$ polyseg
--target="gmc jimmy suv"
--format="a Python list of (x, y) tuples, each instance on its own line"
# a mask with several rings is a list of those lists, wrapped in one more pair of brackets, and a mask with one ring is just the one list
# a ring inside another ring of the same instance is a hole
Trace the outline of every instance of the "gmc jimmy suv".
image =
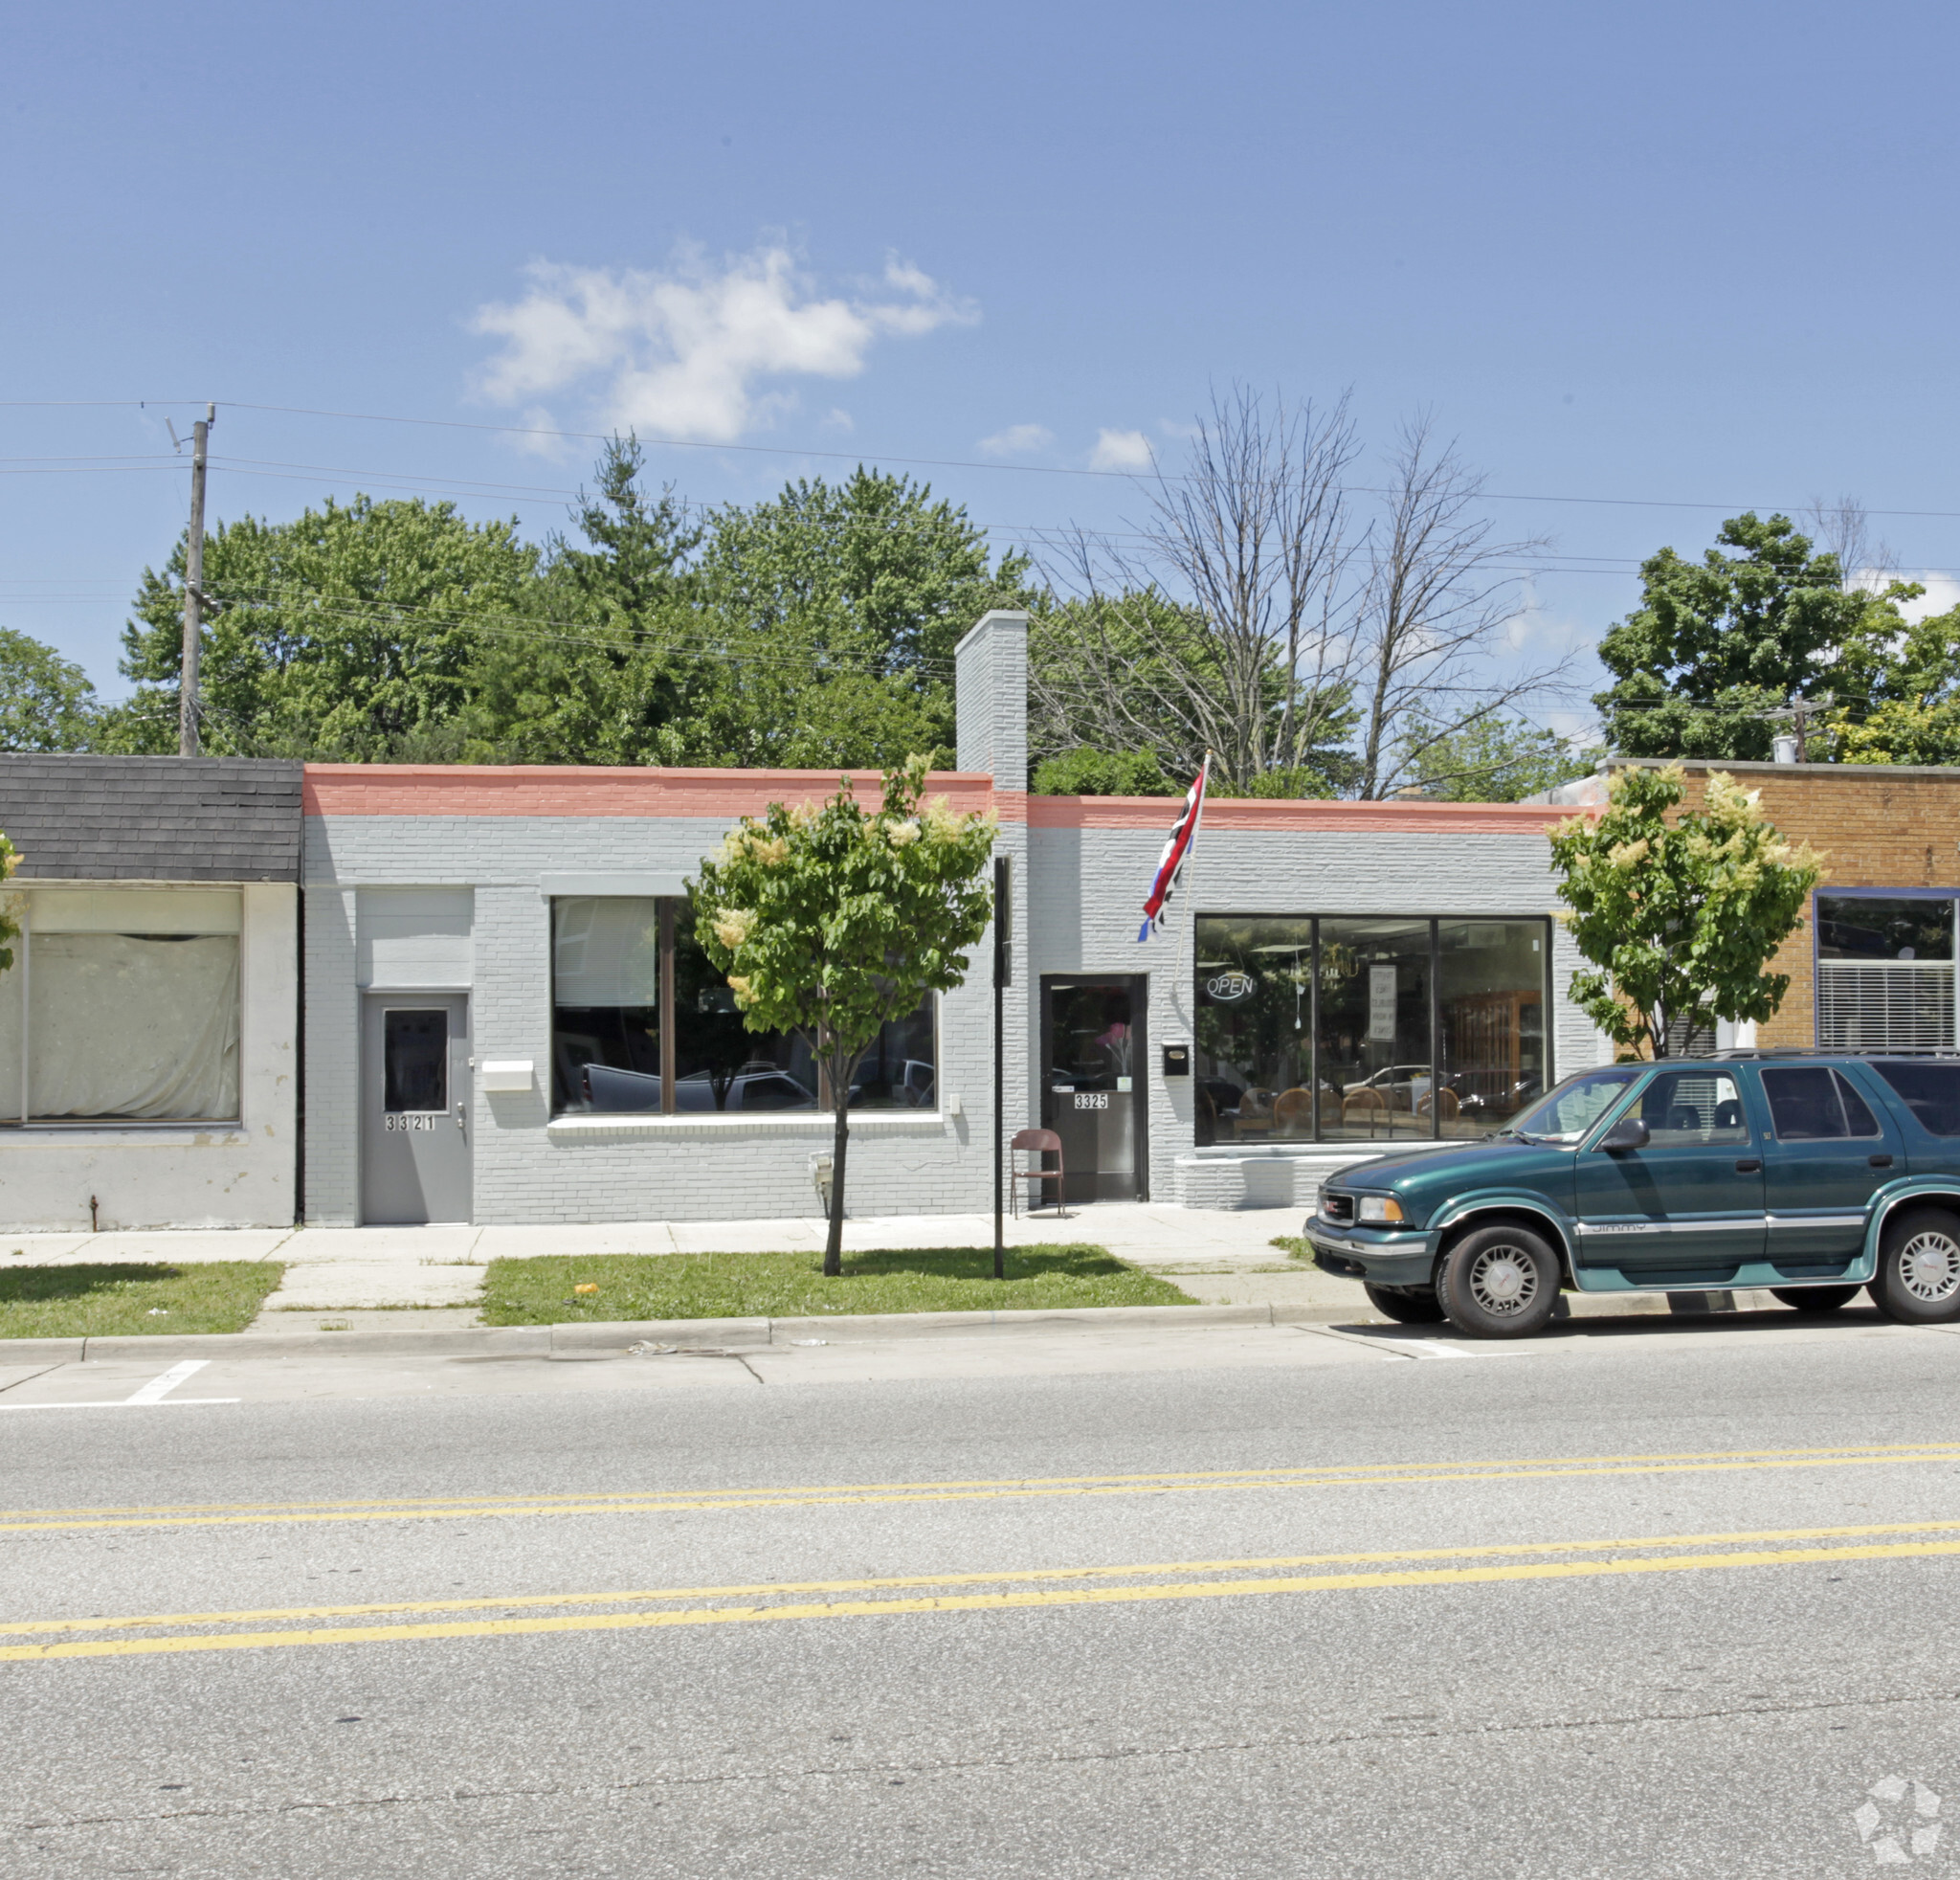
[(1538, 1332), (1551, 1318), (1562, 1287), (1600, 1293), (1765, 1287), (1798, 1309), (1836, 1310), (1864, 1287), (1880, 1311), (1900, 1322), (1928, 1324), (1960, 1321), (1960, 1060), (1764, 1051), (1597, 1068), (1568, 1078), (1493, 1135), (1456, 1147), (1398, 1153), (1343, 1170), (1325, 1183), (1304, 1233), (1323, 1270), (1361, 1280), (1377, 1309), (1405, 1324), (1447, 1321), (1469, 1335), (1510, 1338)]

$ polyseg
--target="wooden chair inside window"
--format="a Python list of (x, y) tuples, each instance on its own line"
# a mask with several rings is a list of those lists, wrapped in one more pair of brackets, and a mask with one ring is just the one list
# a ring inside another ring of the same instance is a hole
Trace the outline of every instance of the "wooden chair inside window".
[(1296, 1086), (1284, 1091), (1274, 1101), (1272, 1122), (1272, 1134), (1277, 1137), (1289, 1137), (1311, 1134), (1313, 1100), (1310, 1092), (1305, 1087)]
[(1376, 1133), (1379, 1126), (1387, 1125), (1392, 1130), (1393, 1123), (1387, 1113), (1389, 1108), (1388, 1100), (1380, 1089), (1366, 1085), (1350, 1088), (1345, 1093), (1342, 1104), (1342, 1120), (1344, 1125), (1366, 1125), (1371, 1137)]
[[(1046, 1203), (1040, 1185), (1051, 1180), (1057, 1185), (1053, 1204), (1060, 1218), (1068, 1218), (1065, 1206), (1065, 1166), (1060, 1136), (1057, 1132), (1043, 1129), (1025, 1129), (1014, 1133), (1010, 1144), (1010, 1188), (1014, 1215), (1019, 1216), (1022, 1182), (1034, 1184), (1027, 1202), (1030, 1213)], [(1044, 1168), (1041, 1158), (1052, 1153), (1058, 1165), (1052, 1170)], [(1036, 1158), (1032, 1166), (1023, 1168), (1018, 1159), (1022, 1154), (1031, 1154)]]
[(1434, 1104), (1430, 1095), (1425, 1094), (1417, 1106), (1417, 1113), (1426, 1116), (1431, 1114), (1433, 1106), (1445, 1124), (1458, 1120), (1460, 1109), (1459, 1100), (1456, 1092), (1448, 1088), (1442, 1088), (1435, 1093)]

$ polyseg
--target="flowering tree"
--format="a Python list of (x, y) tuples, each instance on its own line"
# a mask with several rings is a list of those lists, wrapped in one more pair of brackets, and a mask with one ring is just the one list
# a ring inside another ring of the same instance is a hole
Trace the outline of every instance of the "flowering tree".
[(881, 809), (867, 813), (844, 777), (836, 794), (819, 806), (772, 804), (764, 817), (744, 817), (689, 885), (698, 937), (714, 965), (724, 974), (748, 1031), (798, 1033), (813, 1051), (835, 1119), (830, 1221), (823, 1271), (840, 1274), (850, 1092), (855, 1071), (883, 1024), (915, 1010), (925, 994), (956, 988), (969, 971), (965, 950), (982, 938), (991, 917), (991, 900), (981, 879), (997, 833), (994, 817), (955, 814), (944, 796), (923, 802), (927, 758), (914, 755), (901, 771), (884, 774)]
[(1682, 1019), (1762, 1020), (1774, 1015), (1789, 988), (1789, 976), (1765, 973), (1764, 966), (1796, 926), (1824, 859), (1807, 843), (1793, 848), (1762, 815), (1758, 793), (1746, 791), (1724, 772), (1708, 776), (1703, 808), (1667, 818), (1683, 798), (1684, 771), (1675, 764), (1659, 770), (1625, 769), (1612, 778), (1608, 807), (1595, 822), (1581, 817), (1561, 823), (1551, 836), (1553, 863), (1569, 911), (1561, 915), (1583, 955), (1599, 970), (1573, 975), (1570, 996), (1628, 1058), (1668, 1056), (1670, 1024)]

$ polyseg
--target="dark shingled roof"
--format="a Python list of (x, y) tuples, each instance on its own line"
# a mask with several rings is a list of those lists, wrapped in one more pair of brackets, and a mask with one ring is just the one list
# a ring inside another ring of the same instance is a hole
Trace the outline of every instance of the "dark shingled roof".
[(0, 828), (23, 855), (16, 880), (299, 882), (301, 866), (302, 766), (298, 761), (134, 756), (0, 754)]

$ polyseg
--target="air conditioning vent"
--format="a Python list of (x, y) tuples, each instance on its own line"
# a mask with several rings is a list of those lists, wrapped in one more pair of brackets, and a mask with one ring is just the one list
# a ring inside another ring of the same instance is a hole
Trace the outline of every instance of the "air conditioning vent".
[(1927, 1051), (1952, 1048), (1955, 1042), (1953, 965), (1949, 962), (1905, 962), (1863, 963), (1818, 961), (1816, 994), (1816, 1035), (1818, 1046), (1830, 1049), (1868, 1051)]

